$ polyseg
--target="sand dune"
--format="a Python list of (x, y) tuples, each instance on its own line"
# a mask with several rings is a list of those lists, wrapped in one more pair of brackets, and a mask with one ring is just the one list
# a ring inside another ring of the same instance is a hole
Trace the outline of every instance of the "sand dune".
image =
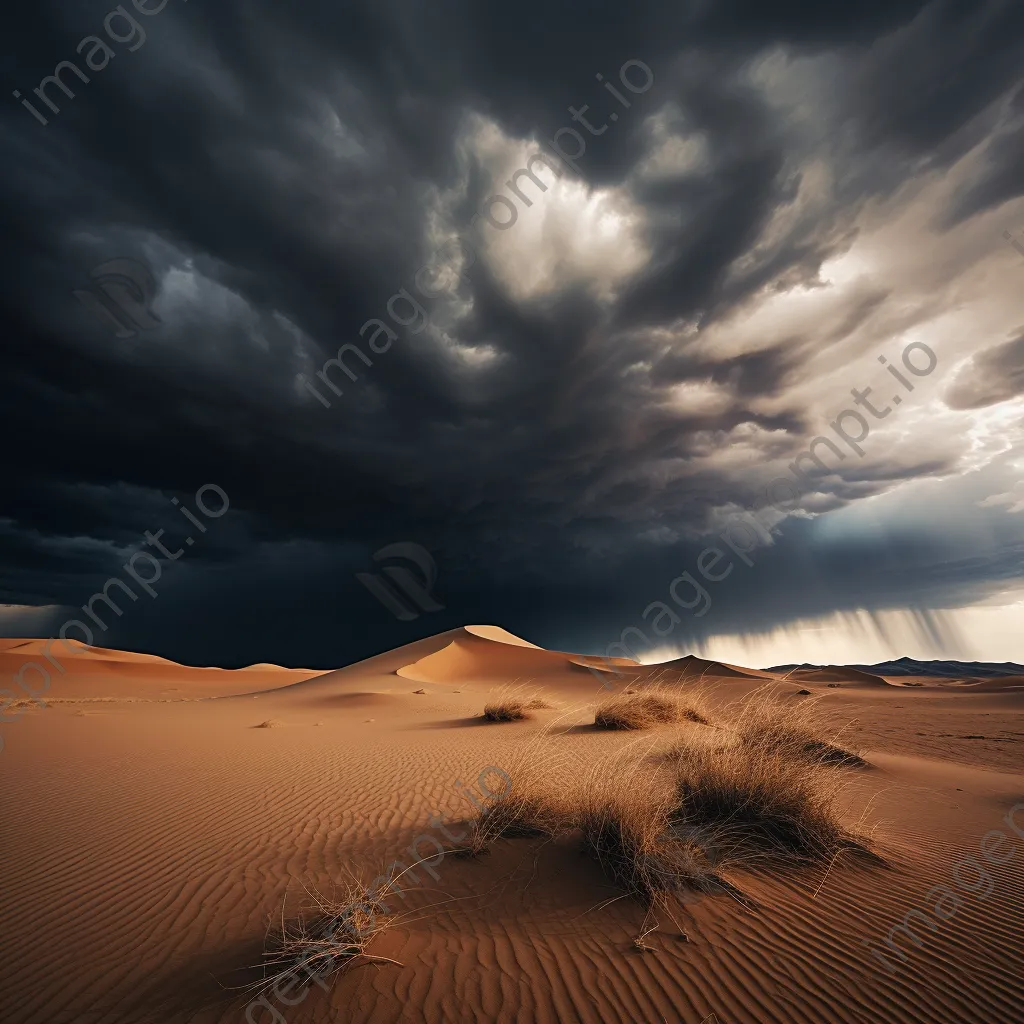
[(716, 679), (736, 678), (766, 681), (776, 678), (772, 673), (730, 665), (725, 663), (707, 660), (691, 655), (650, 666), (652, 668), (669, 672), (678, 672), (686, 679), (695, 676)]
[[(5, 723), (0, 835), (0, 1019), (6, 1024), (238, 1024), (246, 1019), (246, 999), (230, 988), (257, 979), (268, 923), (296, 906), (305, 886), (327, 891), (352, 869), (371, 879), (389, 862), (433, 854), (442, 811), (453, 836), (475, 809), (467, 795), (488, 765), (505, 766), (528, 741), (560, 763), (624, 763), (695, 725), (666, 726), (638, 737), (592, 730), (594, 703), (606, 695), (584, 656), (546, 650), (494, 627), (469, 626), (439, 634), (338, 670), (314, 675), (264, 665), (238, 671), (189, 668), (144, 655), (89, 649), (70, 655), (51, 692), (87, 694), (92, 702), (53, 705)], [(633, 948), (645, 913), (571, 843), (509, 838), (479, 859), (442, 858), (409, 892), (415, 911), (374, 942), (373, 952), (399, 962), (356, 970), (249, 1024), (352, 1022), (673, 1022), (735, 1024), (967, 1024), (1024, 1020), (1024, 845), (1003, 822), (1009, 808), (1024, 800), (1024, 703), (1014, 685), (904, 688), (853, 672), (827, 702), (858, 723), (850, 734), (874, 767), (853, 772), (842, 786), (844, 813), (851, 824), (867, 813), (884, 866), (841, 857), (829, 866), (753, 864), (729, 875), (756, 907), (722, 896), (697, 896), (680, 911), (686, 942), (666, 919), (647, 938), (651, 953)], [(920, 947), (897, 935), (908, 962), (884, 957), (886, 935), (912, 911), (933, 909), (935, 885), (955, 890), (954, 865), (975, 857), (993, 884), (988, 900), (958, 889), (955, 916), (918, 929)], [(686, 657), (664, 666), (621, 665), (625, 681), (667, 670), (685, 687), (703, 674), (722, 706), (772, 674)], [(489, 693), (515, 678), (528, 679), (558, 707), (526, 722), (487, 724), (479, 716)], [(1002, 828), (1017, 855), (1000, 865), (981, 859), (978, 837)], [(38, 640), (0, 644), (4, 671), (37, 651)], [(163, 690), (211, 699), (149, 701)]]
[(49, 644), (42, 639), (8, 640), (3, 652), (30, 658), (44, 657), (47, 649), (58, 662), (66, 658), (74, 661), (101, 661), (107, 663), (127, 663), (182, 667), (175, 663), (157, 656), (92, 646), (77, 640), (55, 641)]
[[(277, 688), (285, 683), (318, 675), (318, 670), (290, 669), (269, 665), (254, 665), (241, 670), (184, 666), (157, 656), (90, 646), (75, 640), (52, 643), (38, 639), (6, 640), (0, 650), (0, 675), (15, 679), (14, 692), (24, 698), (29, 698), (15, 683), (22, 678), (30, 689), (37, 689), (44, 700), (77, 700), (86, 698), (117, 697), (140, 699), (158, 699), (162, 698), (193, 699)], [(45, 685), (39, 668), (49, 675), (49, 685)], [(40, 667), (19, 674), (30, 663)]]
[(463, 628), (465, 632), (475, 636), (501, 643), (529, 648), (536, 650), (544, 649), (497, 626), (491, 625), (468, 625)]
[(835, 683), (874, 687), (890, 687), (890, 683), (880, 676), (854, 668), (831, 666), (826, 666), (818, 668), (796, 669), (787, 675), (790, 680), (808, 683)]
[(594, 678), (589, 668), (609, 673), (609, 664), (626, 671), (640, 668), (637, 664), (627, 659), (601, 659), (547, 650), (528, 643), (496, 627), (470, 626), (444, 635), (452, 638), (444, 647), (398, 668), (395, 673), (402, 678), (427, 683), (463, 683), (473, 685), (503, 683), (515, 679), (551, 685), (559, 684), (588, 691), (594, 688)]
[(1019, 691), (1024, 690), (1024, 675), (1017, 675), (971, 680), (965, 680), (963, 686), (975, 692), (990, 692), (997, 693), (1007, 691)]

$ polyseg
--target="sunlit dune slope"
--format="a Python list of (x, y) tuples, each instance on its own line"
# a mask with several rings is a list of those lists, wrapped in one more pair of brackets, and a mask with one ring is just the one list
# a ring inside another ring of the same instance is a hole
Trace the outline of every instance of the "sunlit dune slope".
[(267, 664), (252, 665), (240, 671), (226, 669), (184, 666), (158, 656), (90, 646), (74, 639), (53, 642), (40, 639), (5, 639), (0, 644), (0, 674), (15, 682), (15, 693), (28, 699), (28, 695), (16, 685), (20, 681), (48, 701), (106, 698), (141, 699), (191, 699), (271, 689), (318, 674), (317, 670), (284, 668)]

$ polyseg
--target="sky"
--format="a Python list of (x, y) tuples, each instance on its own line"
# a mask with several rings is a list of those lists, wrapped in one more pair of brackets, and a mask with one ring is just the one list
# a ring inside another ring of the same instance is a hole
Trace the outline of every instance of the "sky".
[(329, 2), (138, 0), (119, 6), (39, 0), (7, 14), (3, 129), (4, 485), (0, 492), (0, 635), (66, 636), (200, 664), (336, 667), (465, 623), (494, 623), (545, 647), (659, 660), (694, 651), (753, 666), (793, 661), (868, 662), (898, 655), (1024, 661), (1024, 5), (1006, 0), (814, 4), (752, 0), (491, 5), (476, 0)]

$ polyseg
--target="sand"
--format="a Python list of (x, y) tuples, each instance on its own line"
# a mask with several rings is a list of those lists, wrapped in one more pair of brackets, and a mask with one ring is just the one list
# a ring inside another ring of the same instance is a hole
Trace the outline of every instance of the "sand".
[[(457, 820), (473, 813), (466, 794), (487, 766), (508, 764), (514, 752), (552, 726), (547, 744), (582, 761), (609, 759), (637, 737), (592, 731), (593, 702), (606, 694), (591, 671), (598, 659), (543, 649), (494, 627), (466, 626), (326, 674), (261, 665), (238, 671), (189, 668), (149, 656), (77, 646), (47, 692), (48, 708), (34, 707), (2, 725), (3, 807), (0, 816), (0, 1017), (4, 1024), (208, 1024), (246, 1020), (246, 999), (230, 989), (255, 980), (269, 921), (296, 906), (304, 886), (326, 891), (352, 870), (372, 879), (422, 834), (442, 835), (429, 819), (438, 810)], [(850, 820), (874, 822), (876, 846), (886, 865), (841, 859), (829, 866), (774, 866), (730, 876), (757, 904), (752, 910), (726, 897), (700, 897), (683, 908), (688, 943), (667, 927), (648, 936), (651, 953), (632, 949), (645, 912), (564, 841), (502, 840), (491, 855), (473, 860), (446, 856), (410, 897), (419, 910), (375, 942), (372, 951), (402, 963), (359, 967), (277, 1013), (291, 1024), (310, 1022), (597, 1021), (782, 1024), (810, 1022), (1011, 1022), (1024, 1020), (1024, 847), (1003, 818), (1024, 796), (1024, 687), (1006, 679), (980, 683), (928, 680), (918, 688), (853, 670), (823, 669), (783, 684), (791, 700), (805, 687), (851, 721), (850, 735), (871, 764), (851, 774), (842, 799)], [(907, 911), (934, 908), (933, 886), (952, 886), (957, 863), (980, 855), (982, 836), (1001, 828), (1015, 856), (1001, 866), (980, 861), (993, 886), (985, 899), (963, 892), (954, 916), (918, 931), (923, 944), (890, 970), (876, 954)], [(709, 685), (722, 703), (763, 684), (770, 673), (690, 659), (662, 668), (665, 685)], [(557, 707), (523, 723), (487, 724), (479, 716), (487, 696), (516, 679), (542, 691)], [(43, 646), (31, 639), (0, 644), (0, 666), (8, 676)], [(614, 686), (647, 672), (622, 660)], [(643, 742), (670, 740), (675, 726), (653, 731)], [(250, 1012), (251, 1021), (277, 1021), (270, 1011)]]

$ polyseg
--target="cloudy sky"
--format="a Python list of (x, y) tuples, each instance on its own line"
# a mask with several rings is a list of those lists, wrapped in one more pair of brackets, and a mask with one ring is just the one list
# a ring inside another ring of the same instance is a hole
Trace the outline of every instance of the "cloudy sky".
[[(299, 0), (136, 0), (138, 5), (44, 0), (11, 10), (5, 34), (4, 182), (4, 467), (0, 524), (0, 633), (50, 636), (102, 587), (156, 534), (176, 557), (135, 561), (159, 580), (93, 628), (96, 644), (147, 650), (192, 663), (339, 665), (463, 623), (497, 623), (543, 646), (602, 652), (623, 634), (645, 660), (696, 650), (755, 665), (793, 660), (864, 661), (900, 654), (1024, 660), (1024, 4), (1010, 0), (806, 4), (788, 0), (686, 0), (605, 4)], [(436, 562), (433, 611), (399, 620), (355, 575), (383, 572), (373, 552), (397, 543), (420, 545)], [(719, 537), (821, 435), (838, 447), (818, 446), (800, 497), (730, 549)], [(152, 318), (92, 269), (114, 259), (152, 268)], [(202, 486), (208, 507), (231, 506), (201, 532), (183, 515)], [(829, 424), (860, 408), (870, 434), (847, 444)], [(99, 316), (100, 296), (136, 319), (130, 332)], [(868, 388), (883, 417), (869, 416), (850, 393)], [(536, 152), (538, 180), (507, 184)], [(315, 377), (345, 344), (353, 381), (336, 365)], [(63, 60), (62, 83), (34, 91)]]

